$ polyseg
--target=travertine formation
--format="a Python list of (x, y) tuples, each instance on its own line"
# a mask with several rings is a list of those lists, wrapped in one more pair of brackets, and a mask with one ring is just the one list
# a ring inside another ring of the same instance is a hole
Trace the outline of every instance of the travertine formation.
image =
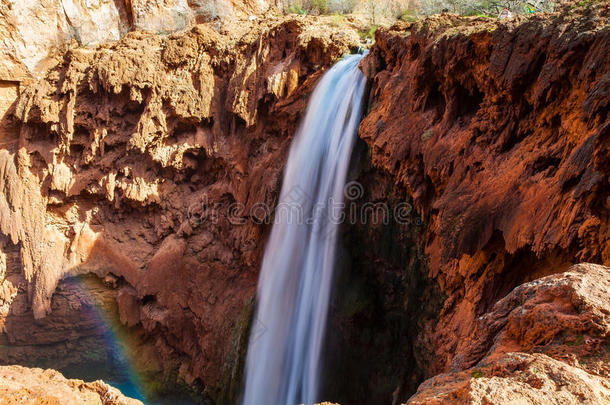
[(384, 173), (390, 173), (395, 188), (404, 187), (425, 224), (421, 239), (429, 279), (435, 280), (444, 299), (439, 313), (422, 321), (417, 337), (419, 369), (427, 369), (426, 376), (471, 367), (477, 359), (463, 353), (477, 331), (476, 320), (516, 286), (542, 276), (567, 270), (571, 264), (583, 261), (610, 265), (610, 159), (610, 138), (608, 108), (610, 32), (608, 28), (609, 5), (603, 4), (572, 8), (561, 13), (500, 21), (445, 15), (410, 24), (402, 23), (376, 34), (377, 43), (362, 66), (372, 80), (371, 108), (361, 125), (360, 135), (370, 147), (373, 165)]
[(495, 304), (491, 310), (476, 320), (474, 333), (461, 344), (466, 348), (458, 351), (452, 372), (436, 376), (423, 383), (409, 402), (413, 404), (457, 404), (482, 403), (508, 404), (513, 403), (544, 404), (579, 403), (594, 404), (610, 403), (610, 295), (610, 268), (591, 264), (578, 264), (565, 273), (546, 277), (521, 285)]
[[(53, 297), (61, 278), (86, 273), (117, 278), (111, 294), (116, 296), (122, 322), (145, 330), (157, 356), (170, 362), (184, 382), (203, 381), (213, 396), (224, 366), (233, 335), (247, 332), (248, 320), (239, 322), (241, 314), (249, 309), (255, 288), (263, 237), (272, 214), (287, 148), (316, 80), (331, 63), (358, 46), (359, 38), (353, 28), (330, 26), (327, 19), (280, 18), (261, 21), (237, 22), (221, 34), (211, 25), (198, 25), (186, 33), (167, 36), (138, 32), (129, 33), (119, 42), (95, 48), (72, 48), (42, 80), (25, 89), (11, 113), (22, 123), (17, 147), (0, 151), (0, 224), (3, 250), (11, 263), (3, 298), (8, 311), (3, 338), (21, 347), (4, 355), (5, 361), (19, 361), (17, 353), (30, 360), (38, 344), (51, 345), (53, 341), (28, 339), (31, 321), (52, 330), (71, 316), (63, 311), (63, 294)], [(86, 320), (74, 330), (89, 336), (91, 330)]]
[(5, 134), (14, 130), (14, 123), (5, 118), (5, 114), (16, 99), (20, 88), (39, 78), (48, 70), (60, 62), (65, 51), (71, 47), (90, 47), (118, 40), (131, 30), (144, 30), (164, 35), (173, 32), (187, 29), (198, 23), (214, 21), (215, 30), (220, 30), (228, 24), (243, 20), (263, 18), (265, 13), (270, 13), (274, 2), (269, 3), (265, 0), (239, 1), (223, 0), (24, 0), (4, 0), (0, 5), (0, 147), (11, 146), (12, 142)]
[(186, 29), (197, 23), (217, 20), (218, 23), (253, 18), (269, 10), (270, 4), (265, 0), (240, 1), (222, 0), (101, 0), (94, 1), (76, 0), (29, 0), (25, 1), (7, 0), (0, 3), (0, 80), (17, 81), (29, 76), (41, 74), (53, 64), (57, 62), (57, 56), (72, 40), (80, 46), (91, 46), (119, 39), (131, 29), (143, 30), (159, 33), (165, 33)]
[(477, 403), (491, 403), (500, 405), (517, 404), (553, 405), (566, 404), (604, 404), (610, 402), (610, 391), (607, 378), (586, 373), (581, 369), (543, 355), (511, 352), (489, 363), (482, 363), (481, 367), (448, 374), (442, 374), (425, 381), (420, 387), (416, 395), (409, 399), (408, 405), (463, 405)]
[(100, 381), (90, 382), (85, 382), (81, 380), (67, 379), (55, 370), (44, 370), (37, 368), (27, 368), (19, 366), (0, 366), (0, 402), (4, 405), (38, 405), (42, 404), (55, 405), (142, 405), (141, 401), (123, 396), (120, 391)]

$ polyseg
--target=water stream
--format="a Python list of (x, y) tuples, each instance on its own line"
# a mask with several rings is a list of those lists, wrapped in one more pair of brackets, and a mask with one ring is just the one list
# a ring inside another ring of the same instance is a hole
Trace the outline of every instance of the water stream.
[(243, 405), (284, 405), (311, 404), (319, 400), (318, 395), (321, 358), (335, 263), (337, 230), (340, 222), (348, 166), (361, 115), (361, 105), (366, 79), (357, 66), (363, 55), (349, 55), (324, 74), (311, 96), (305, 116), (291, 146), (280, 196), (270, 237), (264, 255), (257, 292), (257, 304), (247, 353)]

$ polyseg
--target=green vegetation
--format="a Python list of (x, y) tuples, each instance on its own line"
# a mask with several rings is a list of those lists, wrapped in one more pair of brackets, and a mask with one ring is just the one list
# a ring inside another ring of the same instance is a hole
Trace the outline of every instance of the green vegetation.
[[(422, 0), (421, 5), (421, 12), (424, 14), (435, 14), (444, 11), (464, 15), (497, 17), (505, 10), (510, 12), (510, 14), (532, 14), (532, 13), (553, 11), (559, 0)], [(583, 0), (586, 1), (597, 1), (595, 0)]]
[(471, 16), (479, 17), (490, 18), (494, 18), (496, 17), (487, 13), (475, 12), (471, 14), (468, 15)]
[(432, 128), (431, 128), (422, 133), (421, 138), (422, 141), (427, 141), (433, 137), (434, 133)]
[(305, 15), (306, 14), (320, 15), (325, 14), (345, 14), (353, 12), (358, 0), (290, 0), (285, 8), (288, 13)]
[(482, 370), (478, 369), (473, 369), (471, 373), (472, 378), (474, 378), (476, 379), (484, 377), (484, 374)]
[[(421, 0), (415, 3), (409, 0), (287, 0), (284, 6), (284, 11), (288, 13), (321, 15), (326, 14), (344, 14), (355, 13), (367, 16), (370, 25), (378, 25), (383, 21), (398, 19), (409, 22), (414, 22), (421, 16), (448, 12), (462, 15), (495, 18), (500, 16), (507, 17), (519, 14), (530, 14), (543, 12), (554, 11), (560, 0)], [(605, 0), (581, 0), (573, 3), (573, 7), (589, 6)]]
[(327, 14), (329, 10), (329, 2), (326, 0), (311, 0), (312, 6), (315, 11), (319, 14)]
[(368, 30), (362, 31), (359, 33), (362, 40), (363, 39), (369, 39), (374, 40), (375, 36), (375, 33), (377, 29), (377, 26), (375, 25), (370, 25), (372, 26), (368, 27)]
[(307, 13), (302, 7), (301, 3), (299, 2), (294, 2), (288, 6), (287, 11), (289, 14), (293, 14), (306, 15)]
[(339, 27), (345, 25), (346, 23), (345, 17), (343, 15), (336, 13), (332, 15), (332, 19), (331, 24), (333, 26)]
[(583, 7), (588, 8), (600, 3), (606, 0), (582, 0), (577, 2), (571, 7), (574, 8), (579, 7)]
[(400, 20), (407, 22), (414, 22), (418, 20), (418, 18), (414, 10), (404, 10), (401, 14), (400, 16)]

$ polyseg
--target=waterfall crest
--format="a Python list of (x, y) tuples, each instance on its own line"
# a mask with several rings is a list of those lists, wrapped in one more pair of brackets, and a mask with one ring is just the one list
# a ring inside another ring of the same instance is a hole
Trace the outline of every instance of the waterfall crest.
[(292, 143), (271, 234), (264, 255), (257, 291), (257, 304), (248, 349), (245, 374), (246, 380), (243, 405), (284, 405), (311, 404), (318, 400), (320, 358), (326, 324), (335, 263), (336, 237), (344, 195), (344, 189), (349, 162), (361, 115), (361, 105), (366, 79), (357, 67), (362, 55), (350, 55), (339, 62), (324, 75), (311, 96), (306, 114)]

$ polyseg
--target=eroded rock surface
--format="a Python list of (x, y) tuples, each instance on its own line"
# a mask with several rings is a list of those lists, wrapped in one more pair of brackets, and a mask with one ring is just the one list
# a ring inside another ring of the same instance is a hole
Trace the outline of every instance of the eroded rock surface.
[(256, 16), (269, 10), (271, 4), (264, 0), (233, 1), (229, 0), (103, 0), (94, 1), (74, 0), (31, 0), (25, 1), (7, 0), (0, 3), (0, 80), (18, 81), (40, 75), (56, 62), (72, 40), (80, 46), (91, 46), (119, 39), (132, 29), (164, 33), (187, 29), (198, 23), (217, 20), (219, 27), (227, 21), (241, 20)]
[[(401, 23), (376, 33), (376, 44), (362, 66), (372, 80), (370, 110), (360, 126), (360, 135), (369, 146), (374, 167), (393, 179), (395, 188), (404, 187), (424, 223), (421, 241), (426, 258), (428, 278), (437, 282), (443, 304), (436, 316), (421, 320), (415, 357), (427, 376), (471, 366), (475, 352), (462, 353), (478, 331), (476, 320), (518, 285), (546, 275), (567, 270), (572, 263), (585, 261), (610, 265), (610, 220), (608, 88), (610, 33), (608, 29), (608, 4), (599, 4), (553, 14), (499, 21), (444, 15), (409, 24)], [(423, 307), (435, 300), (423, 299)]]
[(359, 37), (351, 28), (327, 25), (324, 19), (282, 18), (238, 24), (222, 35), (211, 25), (199, 25), (184, 34), (164, 36), (134, 31), (115, 44), (94, 48), (74, 48), (66, 53), (60, 64), (34, 85), (24, 90), (13, 112), (22, 124), (18, 148), (0, 151), (0, 222), (3, 250), (11, 253), (11, 275), (6, 295), (7, 307), (18, 302), (7, 315), (4, 332), (9, 341), (23, 341), (25, 330), (13, 318), (30, 310), (39, 323), (53, 316), (53, 295), (61, 278), (87, 273), (115, 277), (119, 315), (125, 324), (143, 329), (159, 355), (183, 382), (203, 381), (213, 396), (223, 370), (237, 365), (225, 364), (235, 334), (246, 334), (249, 318), (239, 318), (251, 305), (265, 236), (279, 189), (280, 177), (289, 144), (310, 92), (326, 67), (358, 45)]
[(196, 23), (217, 20), (219, 25), (230, 19), (260, 18), (261, 13), (267, 12), (275, 2), (264, 0), (248, 0), (242, 1), (220, 0), (125, 0), (135, 29), (158, 32), (171, 31), (187, 28)]
[(49, 369), (45, 370), (38, 368), (29, 368), (18, 366), (0, 366), (0, 402), (5, 405), (25, 404), (29, 405), (42, 404), (57, 405), (61, 404), (72, 405), (90, 404), (95, 405), (142, 405), (141, 401), (126, 397), (117, 389), (108, 385), (101, 381), (89, 382), (87, 383), (81, 380), (67, 379), (57, 371)]
[(467, 348), (459, 351), (460, 364), (455, 364), (453, 372), (436, 376), (424, 382), (408, 404), (455, 404), (484, 403), (507, 404), (511, 403), (550, 404), (574, 403), (597, 404), (610, 403), (610, 294), (610, 268), (591, 264), (578, 264), (565, 273), (546, 277), (521, 285), (495, 304), (489, 312), (477, 319), (474, 334), (463, 344)]
[[(552, 386), (555, 372), (584, 388), (566, 393), (566, 398), (604, 399), (607, 360), (586, 362), (586, 351), (607, 339), (607, 321), (602, 309), (590, 313), (595, 325), (579, 325), (586, 313), (575, 310), (579, 288), (542, 287), (530, 298), (528, 283), (511, 296), (512, 288), (545, 275), (562, 272), (579, 260), (610, 265), (608, 180), (610, 157), (608, 125), (608, 5), (602, 4), (572, 12), (503, 21), (442, 16), (378, 31), (377, 42), (362, 66), (371, 79), (369, 106), (360, 129), (360, 169), (351, 173), (363, 186), (361, 205), (367, 202), (414, 205), (409, 222), (351, 224), (345, 244), (354, 265), (340, 285), (341, 299), (331, 325), (347, 353), (335, 363), (355, 372), (331, 383), (339, 388), (329, 399), (377, 403), (406, 400), (424, 378), (452, 371), (423, 386), (416, 399), (426, 401), (426, 390), (454, 381), (463, 394), (483, 399), (488, 388), (499, 393), (528, 381), (537, 363), (545, 371), (533, 385)], [(68, 306), (82, 305), (63, 294), (62, 278), (85, 273), (111, 278), (121, 321), (142, 333), (173, 376), (187, 383), (202, 382), (217, 402), (230, 404), (239, 376), (263, 245), (271, 221), (290, 140), (316, 82), (326, 67), (359, 43), (356, 32), (310, 17), (199, 25), (178, 35), (131, 32), (118, 42), (97, 47), (72, 47), (40, 81), (24, 89), (18, 103), (3, 103), (14, 118), (0, 133), (3, 149), (0, 153), (0, 271), (6, 263), (0, 291), (5, 342), (34, 340), (23, 323), (70, 322), (71, 316), (52, 318)], [(554, 319), (571, 331), (563, 337), (554, 327), (524, 328), (539, 319)], [(184, 10), (183, 2), (146, 2), (158, 15), (174, 15), (170, 3)], [(497, 375), (474, 373), (482, 365), (500, 368)], [(2, 94), (11, 94), (22, 85), (2, 82)], [(139, 21), (159, 30), (156, 19)], [(585, 341), (600, 330), (606, 335)], [(91, 333), (86, 324), (74, 329)], [(574, 364), (572, 355), (587, 365)]]
[(105, 0), (90, 2), (78, 0), (37, 0), (23, 1), (7, 0), (0, 5), (0, 38), (2, 39), (0, 47), (0, 80), (20, 81), (43, 72), (51, 65), (56, 63), (55, 58), (62, 49), (73, 39), (83, 46), (108, 41), (117, 40), (128, 31), (127, 11), (121, 1)]
[(494, 359), (508, 352), (514, 351), (542, 353), (601, 376), (610, 377), (609, 349), (610, 335), (610, 268), (592, 264), (580, 264), (572, 267), (567, 272), (542, 278), (519, 286), (493, 306), (490, 311), (476, 320), (474, 333), (460, 345), (458, 351), (460, 355), (453, 368), (468, 368), (480, 361), (481, 358)]
[(480, 368), (436, 376), (424, 382), (416, 393), (407, 403), (411, 405), (455, 405), (479, 403), (491, 403), (500, 405), (517, 403), (542, 405), (549, 404), (602, 404), (610, 402), (610, 388), (607, 378), (585, 372), (581, 368), (575, 367), (541, 354), (508, 353), (490, 363), (483, 363)]

